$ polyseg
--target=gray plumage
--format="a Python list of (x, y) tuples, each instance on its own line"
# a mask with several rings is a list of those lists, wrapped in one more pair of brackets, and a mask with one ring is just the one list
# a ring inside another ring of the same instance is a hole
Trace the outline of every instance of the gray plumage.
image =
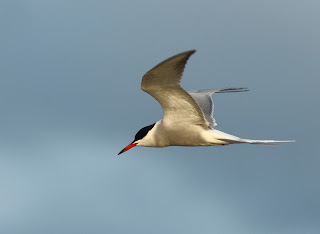
[(214, 103), (212, 97), (213, 93), (226, 93), (237, 92), (241, 92), (250, 91), (246, 88), (224, 88), (220, 89), (209, 89), (193, 91), (188, 91), (188, 92), (193, 98), (202, 110), (206, 120), (211, 128), (215, 127), (217, 124), (214, 118), (213, 119), (214, 107)]

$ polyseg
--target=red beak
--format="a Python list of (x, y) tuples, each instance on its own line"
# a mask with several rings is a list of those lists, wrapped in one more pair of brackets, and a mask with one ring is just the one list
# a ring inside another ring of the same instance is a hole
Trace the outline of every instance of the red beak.
[(137, 146), (138, 143), (132, 143), (130, 144), (123, 149), (123, 150), (118, 153), (118, 155), (119, 155), (134, 147)]

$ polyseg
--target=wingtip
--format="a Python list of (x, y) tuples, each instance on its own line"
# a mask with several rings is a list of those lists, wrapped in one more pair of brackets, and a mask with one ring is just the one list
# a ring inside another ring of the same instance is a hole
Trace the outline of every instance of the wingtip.
[(190, 50), (190, 54), (194, 54), (197, 50), (193, 49), (194, 50)]
[(251, 91), (247, 88), (238, 88), (233, 87), (229, 88), (224, 88), (217, 91), (216, 93), (225, 93), (240, 92), (244, 92)]
[(192, 50), (188, 50), (180, 53), (174, 56), (176, 56), (184, 54), (188, 54), (186, 55), (190, 56), (196, 52), (196, 50), (194, 49)]

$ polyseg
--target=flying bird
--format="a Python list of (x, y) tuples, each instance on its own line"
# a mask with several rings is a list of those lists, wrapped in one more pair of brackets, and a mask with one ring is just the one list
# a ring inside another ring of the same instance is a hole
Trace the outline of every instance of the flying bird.
[(260, 144), (273, 144), (281, 142), (294, 142), (290, 140), (255, 140), (245, 139), (225, 133), (214, 128), (217, 124), (213, 116), (214, 106), (212, 96), (215, 93), (228, 93), (249, 91), (245, 88), (234, 88), (210, 89), (188, 92), (183, 89), (180, 84), (185, 66), (190, 56), (196, 52), (195, 50), (190, 50), (171, 57), (160, 63), (146, 73), (142, 78), (141, 89), (156, 99), (160, 104), (163, 110), (163, 118), (155, 123), (140, 129), (136, 135), (132, 143), (125, 147), (118, 155), (136, 146), (155, 147), (180, 146), (219, 146), (239, 143)]

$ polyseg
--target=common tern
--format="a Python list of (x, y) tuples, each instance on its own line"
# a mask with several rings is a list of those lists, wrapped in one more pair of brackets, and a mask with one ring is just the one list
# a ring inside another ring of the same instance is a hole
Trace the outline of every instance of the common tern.
[(291, 140), (255, 140), (245, 139), (225, 133), (214, 128), (217, 125), (213, 115), (214, 106), (212, 96), (215, 93), (239, 92), (248, 91), (246, 88), (236, 88), (210, 89), (188, 92), (183, 89), (180, 84), (185, 66), (190, 56), (197, 51), (191, 50), (176, 55), (169, 58), (160, 63), (146, 73), (142, 78), (141, 89), (156, 99), (160, 104), (163, 110), (163, 119), (156, 122), (139, 130), (132, 143), (125, 147), (118, 155), (136, 146), (155, 147), (180, 146), (220, 146), (238, 143), (261, 144), (273, 144), (281, 142), (294, 142)]

